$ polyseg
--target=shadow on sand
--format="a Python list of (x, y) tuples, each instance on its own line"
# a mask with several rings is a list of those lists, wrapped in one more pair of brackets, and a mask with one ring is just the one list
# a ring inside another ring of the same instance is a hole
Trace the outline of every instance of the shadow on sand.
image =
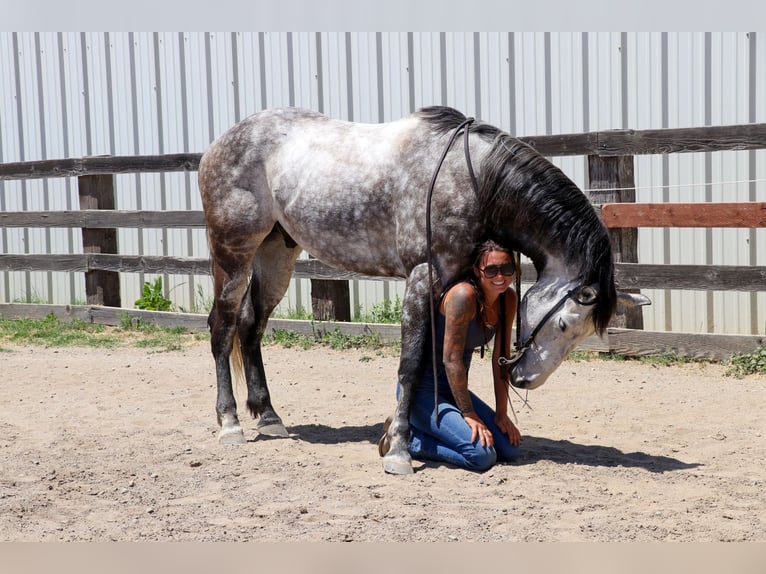
[[(653, 455), (642, 452), (626, 453), (614, 447), (598, 445), (587, 445), (565, 440), (556, 440), (526, 435), (522, 447), (522, 455), (515, 464), (520, 465), (534, 464), (543, 461), (548, 461), (558, 464), (570, 464), (599, 467), (614, 467), (641, 468), (650, 472), (659, 473), (697, 468), (700, 463), (687, 463), (671, 457)], [(317, 424), (292, 426), (288, 430), (291, 437), (305, 442), (319, 444), (334, 444), (366, 441), (376, 446), (383, 431), (383, 424), (361, 426), (348, 426), (337, 428)], [(269, 437), (259, 437), (255, 440), (269, 440)]]

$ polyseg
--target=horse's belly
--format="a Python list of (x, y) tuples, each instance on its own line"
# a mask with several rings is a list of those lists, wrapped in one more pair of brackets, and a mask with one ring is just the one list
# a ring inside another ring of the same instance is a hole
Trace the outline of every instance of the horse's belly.
[(365, 275), (385, 277), (406, 277), (406, 273), (397, 249), (395, 229), (384, 229), (375, 225), (365, 226), (363, 223), (350, 229), (341, 221), (332, 226), (318, 225), (308, 228), (303, 224), (290, 225), (286, 222), (282, 224), (297, 243), (314, 257), (333, 267)]

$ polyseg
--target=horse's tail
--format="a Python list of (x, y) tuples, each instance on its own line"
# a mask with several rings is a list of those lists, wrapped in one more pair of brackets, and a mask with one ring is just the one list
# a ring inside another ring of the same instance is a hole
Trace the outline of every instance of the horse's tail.
[(244, 365), (241, 348), (239, 337), (235, 330), (232, 348), (229, 360), (233, 385), (236, 390), (241, 390), (245, 382), (245, 378)]

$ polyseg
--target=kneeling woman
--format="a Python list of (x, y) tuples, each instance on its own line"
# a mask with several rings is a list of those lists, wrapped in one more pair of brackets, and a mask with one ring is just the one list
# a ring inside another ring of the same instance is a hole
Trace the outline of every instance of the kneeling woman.
[[(416, 389), (410, 418), (411, 432), (409, 451), (414, 458), (446, 462), (471, 470), (484, 471), (499, 461), (512, 461), (520, 452), (521, 434), (508, 416), (508, 378), (498, 362), (500, 356), (509, 356), (512, 326), (518, 302), (517, 295), (512, 286), (517, 270), (511, 251), (492, 241), (481, 244), (470, 276), (451, 286), (442, 296), (436, 316), (437, 379), (435, 384), (430, 345), (427, 350), (423, 378)], [(468, 389), (468, 373), (474, 350), (488, 343), (502, 328), (504, 334), (495, 337), (492, 358), (495, 404), (494, 410)], [(438, 386), (438, 425), (434, 420), (434, 384)], [(378, 446), (382, 457), (388, 450), (388, 438), (385, 433)]]

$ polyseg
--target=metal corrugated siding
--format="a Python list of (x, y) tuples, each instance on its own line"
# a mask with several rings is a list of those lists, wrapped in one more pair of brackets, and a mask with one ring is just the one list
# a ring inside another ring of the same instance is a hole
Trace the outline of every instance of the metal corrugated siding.
[[(469, 32), (413, 33), (0, 33), (0, 162), (104, 154), (130, 155), (204, 150), (211, 140), (241, 118), (264, 108), (291, 105), (308, 107), (342, 119), (367, 122), (391, 121), (423, 105), (446, 104), (519, 135), (634, 128), (682, 127), (766, 121), (766, 35), (737, 33), (484, 33)], [(766, 195), (766, 180), (766, 151), (636, 157), (637, 201), (765, 201)], [(766, 293), (749, 294), (646, 290), (655, 303), (644, 311), (646, 328), (739, 333), (766, 332)], [(639, 258), (648, 263), (765, 264), (766, 230), (720, 230), (642, 229), (639, 233)], [(194, 174), (116, 176), (117, 205), (122, 209), (200, 209), (199, 195)], [(80, 274), (2, 273), (0, 299), (81, 302), (85, 296)], [(76, 208), (76, 180), (55, 180), (0, 183), (0, 210)], [(118, 237), (121, 253), (205, 256), (207, 250), (204, 230), (120, 230)], [(0, 230), (3, 252), (62, 252), (82, 250), (79, 230)], [(209, 277), (165, 277), (173, 302), (189, 310), (209, 296)], [(403, 283), (353, 281), (353, 308), (368, 310), (383, 297), (392, 299), (403, 292)], [(281, 310), (310, 307), (309, 281), (294, 281)], [(555, 158), (555, 162), (582, 188), (588, 185), (584, 158)], [(122, 275), (123, 304), (130, 305), (139, 295), (143, 276)]]

